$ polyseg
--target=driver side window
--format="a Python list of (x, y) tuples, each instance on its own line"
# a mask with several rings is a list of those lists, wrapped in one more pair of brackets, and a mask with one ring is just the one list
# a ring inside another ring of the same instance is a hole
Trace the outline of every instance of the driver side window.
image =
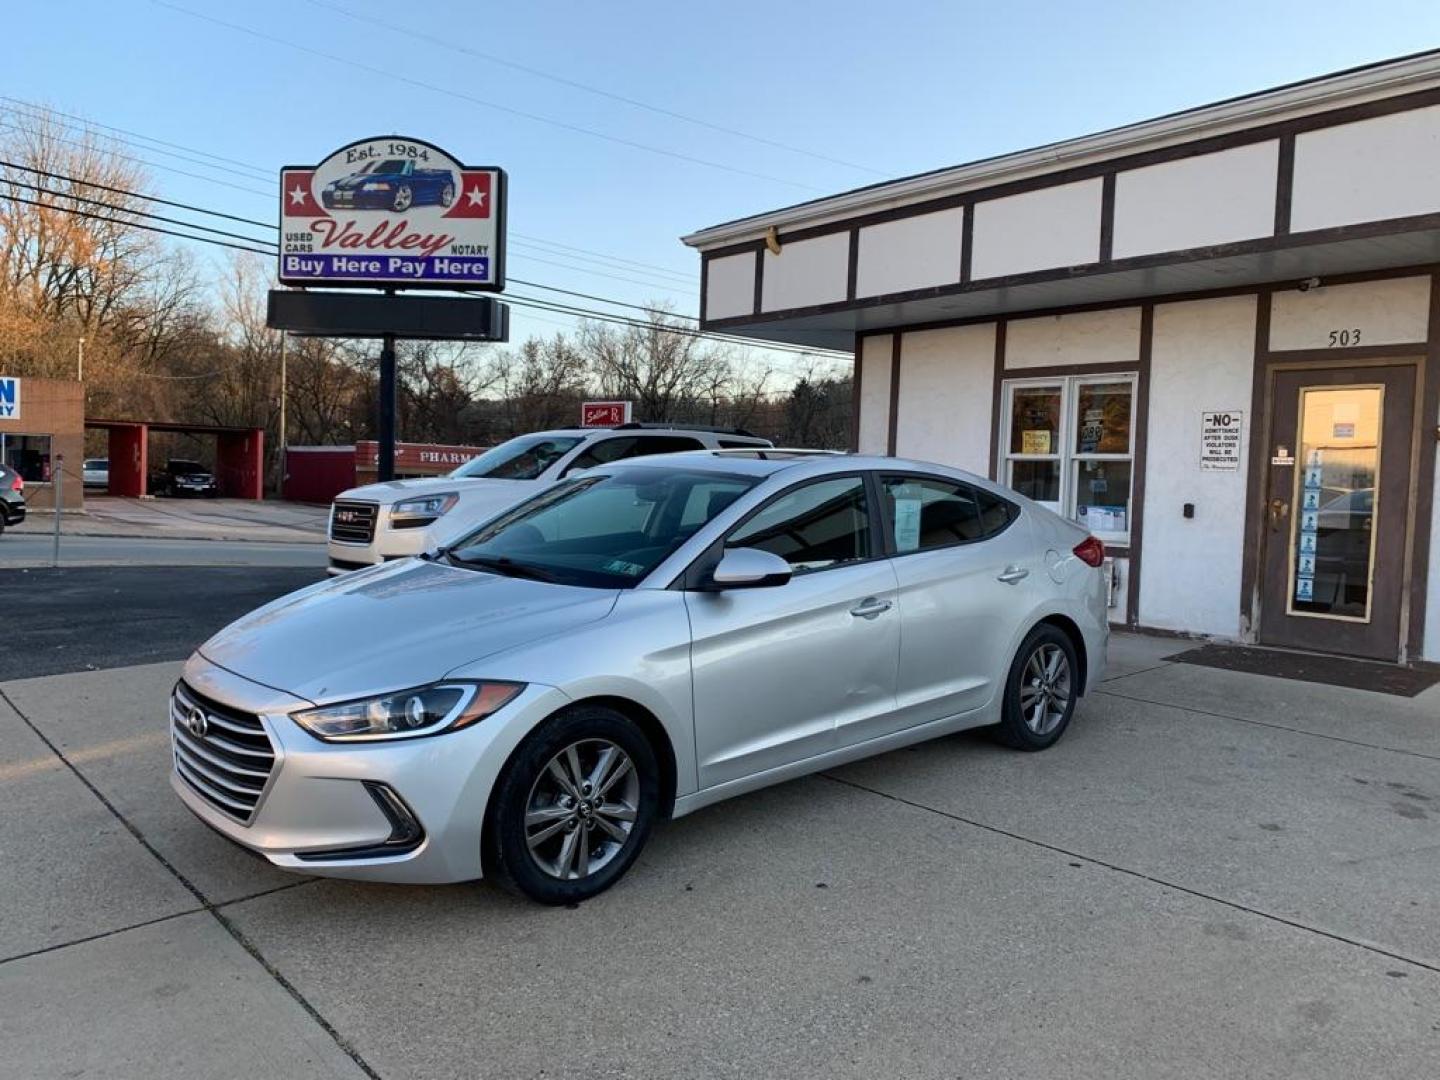
[(727, 537), (726, 548), (754, 547), (783, 557), (797, 575), (869, 559), (873, 551), (865, 484), (860, 476), (845, 476), (810, 482), (777, 497)]

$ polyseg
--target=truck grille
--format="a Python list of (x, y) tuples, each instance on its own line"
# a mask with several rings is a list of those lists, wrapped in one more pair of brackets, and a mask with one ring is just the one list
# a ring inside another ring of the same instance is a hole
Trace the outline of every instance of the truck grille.
[(339, 541), (368, 544), (373, 540), (379, 504), (360, 502), (337, 501), (333, 503), (330, 526), (330, 539)]
[(258, 716), (230, 709), (202, 696), (181, 682), (176, 685), (171, 697), (171, 728), (174, 763), (177, 774), (199, 795), (216, 808), (244, 824), (249, 824), (263, 795), (275, 761), (275, 750)]

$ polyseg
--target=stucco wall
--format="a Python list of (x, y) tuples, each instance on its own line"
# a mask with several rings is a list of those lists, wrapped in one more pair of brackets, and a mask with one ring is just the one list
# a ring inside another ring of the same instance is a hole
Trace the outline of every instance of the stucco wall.
[(993, 387), (995, 324), (983, 324), (903, 334), (902, 338), (896, 454), (963, 468), (984, 476), (988, 471)]
[[(1235, 638), (1239, 635), (1248, 446), (1256, 420), (1251, 398), (1257, 301), (1253, 295), (1156, 305), (1152, 346), (1139, 618), (1141, 625)], [(1240, 466), (1233, 472), (1201, 471), (1201, 411), (1243, 411), (1244, 427)], [(1182, 509), (1185, 503), (1195, 503), (1195, 518), (1184, 519)]]
[(763, 253), (763, 278), (761, 292), (761, 307), (764, 312), (804, 307), (846, 299), (849, 258), (849, 234), (843, 232), (785, 244), (778, 256), (767, 249)]
[(858, 441), (859, 453), (885, 455), (888, 449), (889, 411), (893, 341), (893, 334), (879, 334), (861, 339), (860, 406)]
[(952, 284), (959, 281), (963, 233), (963, 209), (956, 208), (865, 227), (859, 230), (857, 282), (857, 296), (866, 297), (937, 285)]
[(1275, 292), (1272, 299), (1270, 346), (1276, 350), (1331, 348), (1330, 332), (1349, 334), (1346, 344), (1359, 346), (1425, 342), (1428, 330), (1429, 276), (1420, 276), (1321, 287), (1302, 292), (1294, 288)]
[(1141, 313), (1139, 306), (1096, 311), (1013, 320), (1007, 324), (1005, 363), (1007, 369), (1043, 367), (1061, 365), (1138, 363)]
[(718, 319), (754, 313), (754, 277), (756, 256), (754, 252), (742, 253), (711, 260), (706, 269), (706, 319)]

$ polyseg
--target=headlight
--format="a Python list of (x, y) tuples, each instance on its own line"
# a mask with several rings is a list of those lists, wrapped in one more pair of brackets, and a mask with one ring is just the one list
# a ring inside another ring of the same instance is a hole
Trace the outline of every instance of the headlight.
[(391, 189), (391, 184), (382, 182), (370, 182), (362, 185), (362, 190), (371, 191), (387, 191)]
[(463, 683), (457, 682), (432, 685), (361, 700), (292, 713), (292, 718), (305, 729), (325, 741), (372, 741), (411, 738), (464, 728), (493, 714), (516, 697), (524, 688), (523, 684), (504, 682)]
[(402, 501), (393, 505), (390, 513), (391, 521), (402, 527), (416, 527), (428, 524), (449, 511), (458, 502), (458, 493), (447, 492)]

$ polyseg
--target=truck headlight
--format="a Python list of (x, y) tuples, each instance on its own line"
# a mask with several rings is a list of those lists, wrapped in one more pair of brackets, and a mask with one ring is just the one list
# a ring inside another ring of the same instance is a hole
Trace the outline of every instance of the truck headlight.
[(458, 494), (454, 492), (446, 492), (397, 502), (391, 507), (390, 518), (393, 526), (399, 528), (408, 528), (421, 527), (432, 522), (452, 509), (458, 500)]
[(320, 739), (331, 742), (374, 741), (412, 738), (461, 729), (488, 717), (513, 700), (524, 689), (524, 684), (505, 682), (447, 682), (355, 701), (292, 713), (291, 717), (303, 728)]

